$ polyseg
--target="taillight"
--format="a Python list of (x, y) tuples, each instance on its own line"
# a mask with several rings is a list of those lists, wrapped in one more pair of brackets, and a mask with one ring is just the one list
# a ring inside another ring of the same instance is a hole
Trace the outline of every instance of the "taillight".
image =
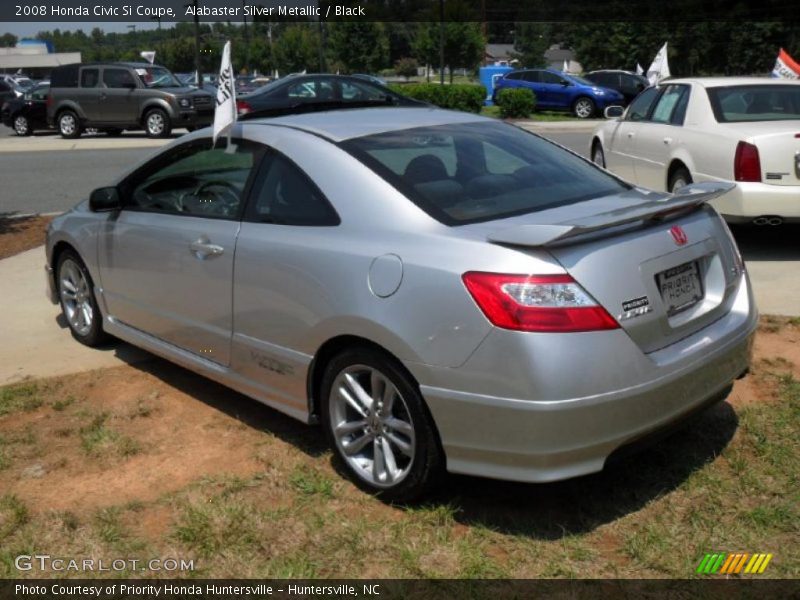
[(242, 115), (251, 112), (253, 109), (251, 105), (247, 102), (242, 100), (237, 100), (236, 102), (237, 110), (238, 114)]
[(762, 182), (760, 160), (758, 148), (754, 145), (746, 142), (740, 141), (736, 148), (734, 163), (734, 180), (744, 182)]
[(614, 329), (620, 326), (609, 313), (601, 306), (569, 275), (555, 275), (533, 276), (502, 274), (482, 272), (467, 272), (462, 276), (465, 286), (477, 304), (492, 324), (505, 329), (536, 332), (576, 332)]

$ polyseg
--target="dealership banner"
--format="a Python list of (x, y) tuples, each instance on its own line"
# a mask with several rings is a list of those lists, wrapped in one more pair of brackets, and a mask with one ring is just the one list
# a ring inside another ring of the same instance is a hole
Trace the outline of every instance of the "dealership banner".
[(794, 79), (800, 79), (800, 63), (796, 62), (783, 48), (781, 48), (771, 75), (775, 78)]
[(314, 21), (343, 20), (431, 22), (439, 20), (441, 7), (447, 21), (491, 22), (496, 23), (574, 21), (593, 22), (626, 20), (644, 22), (690, 22), (727, 20), (731, 22), (791, 22), (797, 20), (797, 6), (794, 2), (780, 1), (744, 3), (739, 0), (717, 0), (713, 2), (700, 2), (696, 0), (673, 0), (669, 2), (638, 2), (635, 10), (630, 10), (629, 0), (613, 0), (606, 2), (591, 0), (572, 0), (568, 2), (521, 2), (517, 0), (447, 0), (442, 3), (438, 0), (136, 0), (118, 2), (107, 0), (3, 0), (0, 4), (0, 29), (3, 21), (80, 22), (149, 22), (156, 20), (167, 22), (200, 20), (204, 22), (279, 21)]

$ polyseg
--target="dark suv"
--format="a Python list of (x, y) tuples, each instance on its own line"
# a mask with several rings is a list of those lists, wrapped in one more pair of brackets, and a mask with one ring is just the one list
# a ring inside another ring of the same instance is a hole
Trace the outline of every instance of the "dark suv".
[(147, 63), (92, 63), (66, 65), (55, 68), (51, 74), (51, 85), (47, 109), (48, 123), (57, 128), (64, 138), (74, 138), (80, 136), (84, 128), (90, 127), (117, 136), (125, 129), (144, 129), (149, 137), (168, 137), (173, 127), (184, 127), (190, 130), (208, 125), (213, 121), (215, 99), (210, 93), (182, 85), (168, 69)]
[(584, 74), (585, 78), (600, 86), (618, 91), (624, 96), (626, 105), (630, 103), (638, 94), (650, 85), (646, 77), (632, 72), (621, 70), (599, 70)]

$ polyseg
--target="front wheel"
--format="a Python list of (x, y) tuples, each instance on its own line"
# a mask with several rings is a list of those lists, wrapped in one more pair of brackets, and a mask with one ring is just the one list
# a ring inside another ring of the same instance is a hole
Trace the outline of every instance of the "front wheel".
[(341, 353), (327, 365), (322, 381), (321, 410), (322, 422), (329, 442), (351, 478), (359, 487), (388, 501), (409, 502), (428, 492), (440, 478), (445, 463), (434, 426), (415, 383), (399, 364), (379, 352), (364, 347)]
[(102, 329), (102, 317), (94, 294), (92, 281), (88, 271), (83, 262), (77, 254), (70, 250), (66, 250), (59, 256), (56, 267), (57, 287), (62, 312), (67, 322), (73, 337), (82, 344), (92, 347), (97, 346), (106, 341), (108, 337)]
[(171, 132), (171, 125), (169, 117), (164, 110), (156, 108), (156, 109), (149, 110), (145, 116), (145, 130), (148, 137), (155, 138), (161, 138), (168, 137)]
[(603, 149), (601, 144), (598, 142), (594, 144), (592, 152), (592, 162), (598, 166), (605, 168), (606, 166), (605, 158)]
[(586, 119), (591, 117), (595, 114), (596, 108), (594, 101), (587, 97), (583, 97), (576, 100), (573, 105), (573, 113), (577, 118)]
[(18, 115), (14, 120), (13, 124), (14, 132), (19, 136), (26, 136), (31, 135), (32, 131), (29, 120), (23, 115)]

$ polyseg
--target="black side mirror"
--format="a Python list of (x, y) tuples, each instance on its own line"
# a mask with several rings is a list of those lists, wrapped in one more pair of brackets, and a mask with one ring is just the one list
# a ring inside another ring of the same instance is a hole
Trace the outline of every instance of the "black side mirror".
[(95, 189), (91, 194), (89, 200), (89, 207), (92, 212), (106, 212), (120, 209), (122, 205), (118, 188), (113, 186)]

